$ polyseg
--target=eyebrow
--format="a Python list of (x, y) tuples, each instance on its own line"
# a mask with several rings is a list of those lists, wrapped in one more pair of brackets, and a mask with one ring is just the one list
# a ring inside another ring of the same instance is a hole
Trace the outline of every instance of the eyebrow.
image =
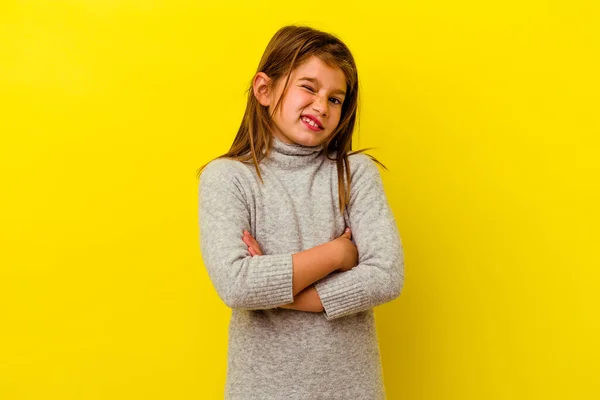
[[(318, 85), (320, 85), (320, 83), (318, 79), (310, 77), (303, 77), (298, 80), (306, 80), (314, 83)], [(340, 89), (337, 89), (332, 92), (333, 94), (337, 93), (341, 94), (345, 96), (346, 92)]]

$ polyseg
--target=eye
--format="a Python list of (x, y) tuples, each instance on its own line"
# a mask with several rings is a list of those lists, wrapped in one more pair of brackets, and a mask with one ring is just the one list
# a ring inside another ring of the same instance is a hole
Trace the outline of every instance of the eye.
[(333, 100), (334, 104), (342, 104), (342, 101), (336, 98), (332, 98), (329, 100)]
[(314, 89), (311, 87), (306, 85), (302, 85), (302, 87), (307, 89), (312, 92), (314, 92)]

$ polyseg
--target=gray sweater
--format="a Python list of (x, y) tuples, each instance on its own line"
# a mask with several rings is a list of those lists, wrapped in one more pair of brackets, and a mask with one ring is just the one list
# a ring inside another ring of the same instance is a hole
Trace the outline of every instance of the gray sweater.
[[(381, 361), (373, 308), (397, 298), (402, 290), (404, 273), (402, 244), (395, 220), (387, 200), (377, 165), (367, 156), (361, 153), (349, 156), (352, 180), (350, 201), (347, 213), (340, 214), (338, 203), (338, 182), (336, 164), (319, 153), (323, 145), (311, 147), (285, 143), (274, 136), (271, 154), (259, 164), (265, 185), (260, 181), (252, 164), (229, 159), (214, 159), (204, 169), (200, 177), (199, 206), (200, 246), (203, 260), (211, 281), (223, 302), (232, 309), (228, 342), (228, 365), (224, 399), (240, 400), (385, 399)], [(350, 226), (359, 257), (358, 265), (346, 272), (334, 272), (314, 284), (324, 306), (324, 313), (305, 312), (277, 307), (292, 302), (292, 254), (335, 239), (342, 234), (346, 226)], [(264, 256), (251, 256), (242, 238), (243, 230), (248, 230), (261, 246)]]

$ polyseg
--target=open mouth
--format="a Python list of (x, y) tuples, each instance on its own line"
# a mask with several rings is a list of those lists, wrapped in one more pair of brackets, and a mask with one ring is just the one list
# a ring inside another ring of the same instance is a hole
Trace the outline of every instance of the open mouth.
[(301, 121), (310, 129), (314, 131), (320, 131), (324, 129), (321, 127), (311, 119), (307, 117), (301, 117)]

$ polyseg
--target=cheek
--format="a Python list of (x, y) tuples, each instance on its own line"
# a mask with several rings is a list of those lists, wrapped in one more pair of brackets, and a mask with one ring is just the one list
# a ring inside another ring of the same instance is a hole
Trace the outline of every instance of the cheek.
[(312, 95), (308, 93), (303, 91), (298, 91), (300, 92), (295, 93), (294, 100), (294, 104), (300, 107), (305, 107), (309, 105), (313, 100), (313, 96)]
[(341, 109), (338, 108), (337, 110), (332, 110), (332, 115), (331, 115), (336, 122), (336, 127), (339, 123), (341, 119)]

